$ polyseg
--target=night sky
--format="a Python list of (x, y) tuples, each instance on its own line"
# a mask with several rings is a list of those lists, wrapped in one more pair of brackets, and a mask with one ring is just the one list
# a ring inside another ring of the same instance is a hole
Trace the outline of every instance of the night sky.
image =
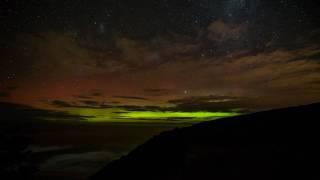
[(285, 0), (274, 1), (266, 0), (137, 0), (101, 0), (97, 1), (81, 0), (60, 1), (56, 0), (3, 0), (0, 6), (0, 20), (1, 24), (0, 35), (0, 102), (28, 105), (35, 108), (59, 111), (80, 116), (89, 121), (124, 122), (194, 122), (281, 107), (320, 102), (320, 13), (317, 1)]

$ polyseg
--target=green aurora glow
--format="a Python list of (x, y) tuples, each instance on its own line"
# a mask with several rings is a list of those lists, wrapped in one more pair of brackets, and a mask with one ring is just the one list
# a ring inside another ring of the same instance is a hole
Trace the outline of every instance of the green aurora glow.
[(162, 123), (170, 123), (198, 122), (217, 119), (227, 117), (236, 116), (240, 114), (236, 112), (214, 112), (200, 111), (192, 112), (170, 111), (127, 111), (123, 109), (112, 108), (108, 109), (83, 109), (73, 108), (68, 110), (69, 113), (75, 115), (85, 116), (88, 122), (125, 122), (129, 123), (130, 122), (134, 123), (136, 122), (155, 123), (153, 122)]

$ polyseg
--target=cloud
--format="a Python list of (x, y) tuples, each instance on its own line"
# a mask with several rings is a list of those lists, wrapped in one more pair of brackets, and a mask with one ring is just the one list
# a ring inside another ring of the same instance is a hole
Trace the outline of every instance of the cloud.
[(225, 96), (209, 95), (211, 96), (195, 96), (179, 99), (170, 100), (167, 102), (176, 106), (172, 109), (187, 111), (202, 111), (223, 112), (231, 112), (235, 111), (240, 112), (246, 112), (250, 111), (255, 110), (259, 108), (255, 102), (257, 99), (245, 97), (241, 97)]
[(216, 21), (215, 21), (210, 24), (207, 29), (208, 31), (208, 39), (215, 42), (220, 43), (226, 42), (229, 41), (235, 41), (241, 39), (242, 36), (247, 32), (247, 28), (248, 28), (246, 24), (238, 24), (240, 25), (230, 24), (226, 23), (220, 20)]
[(0, 98), (3, 97), (9, 97), (11, 95), (7, 92), (0, 92)]
[[(138, 40), (125, 37), (115, 38), (114, 47), (93, 48), (86, 44), (82, 44), (73, 33), (45, 33), (40, 36), (29, 35), (21, 46), (21, 53), (25, 61), (30, 59), (31, 66), (26, 66), (34, 76), (27, 74), (16, 94), (12, 97), (13, 101), (26, 100), (33, 103), (39, 101), (39, 97), (48, 99), (55, 107), (103, 108), (114, 107), (104, 103), (101, 99), (108, 98), (117, 101), (122, 105), (167, 106), (168, 100), (177, 99), (182, 99), (188, 96), (199, 97), (212, 95), (217, 96), (248, 97), (253, 98), (260, 97), (259, 101), (263, 101), (267, 107), (274, 105), (280, 106), (302, 103), (309, 103), (319, 100), (320, 81), (319, 60), (320, 49), (317, 44), (305, 43), (305, 47), (295, 46), (288, 48), (271, 45), (265, 49), (253, 50), (242, 43), (248, 33), (248, 28), (246, 24), (237, 24), (227, 23), (220, 20), (211, 23), (207, 29), (205, 40), (201, 40), (183, 36), (159, 37), (147, 40)], [(68, 102), (60, 101), (67, 98)], [(81, 94), (78, 92), (90, 92)], [(51, 75), (56, 77), (50, 79)], [(219, 53), (221, 50), (226, 53)], [(27, 46), (27, 50), (22, 49)]]
[(91, 100), (81, 100), (76, 102), (72, 102), (61, 100), (54, 100), (48, 103), (56, 107), (63, 108), (79, 108), (96, 109), (101, 109), (110, 108), (114, 106), (109, 105), (104, 102), (102, 102)]
[(85, 100), (81, 101), (78, 101), (83, 104), (78, 106), (78, 107), (83, 108), (102, 108), (100, 109), (106, 108), (110, 108), (114, 106), (110, 105), (107, 103), (103, 101), (86, 100)]
[(102, 104), (100, 102), (91, 100), (84, 100), (80, 101), (80, 102), (86, 105), (92, 106), (96, 107), (94, 106), (99, 106)]
[(28, 146), (28, 151), (31, 151), (33, 153), (39, 153), (48, 152), (61, 151), (68, 150), (74, 148), (71, 146), (48, 146), (50, 147), (44, 146), (30, 146), (29, 148)]
[(92, 96), (96, 97), (100, 97), (103, 96), (103, 93), (98, 92), (94, 92), (93, 94), (92, 92)]
[(144, 89), (143, 91), (146, 95), (151, 96), (163, 96), (167, 95), (171, 92), (172, 92), (171, 90), (167, 89), (163, 89), (157, 88), (159, 89), (155, 88), (146, 88), (148, 89)]
[[(210, 62), (199, 71), (193, 71), (193, 78), (198, 80), (187, 85), (194, 87), (198, 86), (204, 88), (205, 84), (207, 89), (212, 89), (219, 92), (233, 94), (237, 96), (255, 97), (256, 96), (260, 97), (262, 96), (266, 97), (265, 101), (266, 105), (272, 100), (280, 104), (290, 104), (294, 101), (302, 103), (304, 101), (305, 103), (319, 100), (320, 85), (313, 83), (320, 80), (320, 66), (319, 61), (302, 58), (297, 59), (297, 58), (307, 54), (312, 55), (318, 53), (319, 48), (318, 46), (292, 50), (286, 50), (280, 49), (269, 52), (263, 52), (256, 54), (250, 54), (239, 57), (234, 57)], [(195, 63), (192, 67), (196, 67)]]
[[(320, 100), (320, 86), (318, 82), (320, 82), (319, 46), (315, 45), (310, 45), (306, 47), (291, 49), (268, 49), (264, 51), (254, 52), (247, 50), (233, 53), (226, 56), (216, 56), (196, 57), (193, 55), (184, 55), (178, 60), (165, 62), (154, 67), (150, 70), (142, 70), (123, 77), (116, 76), (112, 78), (115, 83), (110, 86), (105, 85), (105, 89), (114, 89), (108, 93), (110, 98), (117, 98), (127, 100), (126, 103), (133, 105), (135, 100), (145, 101), (146, 106), (159, 105), (159, 103), (166, 105), (167, 101), (173, 99), (181, 99), (190, 96), (199, 97), (212, 95), (217, 96), (248, 97), (252, 106), (255, 105), (260, 109), (260, 104), (256, 101), (260, 101), (265, 104), (265, 108), (312, 103)], [(129, 96), (112, 95), (124, 90), (128, 92)], [(241, 104), (234, 104), (236, 109)], [(207, 108), (213, 107), (210, 103)], [(185, 90), (190, 93), (184, 94)], [(140, 93), (135, 94), (128, 91)], [(154, 102), (158, 102), (153, 104), (147, 102)]]
[(151, 64), (154, 64), (160, 61), (160, 57), (158, 53), (157, 52), (152, 50), (146, 45), (142, 42), (141, 41), (137, 41), (125, 38), (121, 38), (116, 40), (116, 44), (117, 46), (121, 51), (122, 60), (128, 67), (133, 68), (148, 66)]
[(15, 90), (19, 87), (15, 86), (9, 86), (5, 88), (6, 90), (11, 91)]
[(1, 123), (7, 123), (11, 124), (16, 125), (20, 123), (39, 123), (39, 120), (70, 121), (76, 122), (79, 121), (85, 120), (86, 116), (74, 115), (64, 112), (51, 110), (47, 110), (34, 108), (30, 106), (1, 102), (0, 103), (0, 112), (2, 117), (1, 119)]
[(27, 61), (28, 63), (23, 71), (24, 75), (27, 77), (42, 75), (46, 77), (61, 77), (76, 76), (100, 74), (106, 72), (111, 72), (122, 68), (124, 64), (119, 61), (119, 55), (110, 54), (111, 50), (101, 51), (103, 50), (91, 48), (81, 44), (77, 37), (77, 34), (73, 32), (45, 32), (38, 35), (21, 33), (17, 35), (17, 45), (15, 51), (17, 54), (17, 61), (21, 63)]
[(99, 92), (95, 92), (91, 93), (85, 94), (76, 95), (72, 96), (78, 99), (83, 99), (88, 100), (96, 98), (103, 97), (103, 93)]
[(53, 105), (59, 107), (65, 107), (63, 108), (69, 107), (73, 107), (75, 106), (70, 103), (65, 101), (59, 100), (54, 100), (50, 103)]
[[(168, 108), (157, 106), (146, 106), (130, 105), (119, 105), (117, 106), (113, 106), (115, 107), (123, 109), (125, 111), (163, 111), (168, 110)], [(124, 112), (120, 112), (119, 114), (123, 113)]]
[(10, 86), (2, 88), (2, 90), (0, 90), (0, 98), (5, 98), (10, 97), (10, 96), (12, 92), (13, 91), (17, 89), (19, 87), (15, 86)]
[(148, 101), (150, 99), (142, 97), (130, 96), (112, 96), (115, 98), (125, 99), (138, 100)]
[(47, 160), (47, 161), (40, 165), (40, 170), (45, 172), (46, 171), (55, 170), (59, 169), (61, 172), (70, 173), (79, 173), (87, 175), (90, 175), (98, 170), (107, 163), (120, 157), (125, 153), (119, 153), (104, 151), (97, 151), (95, 152), (90, 152), (66, 154), (59, 155), (51, 158)]
[(92, 97), (84, 95), (77, 95), (73, 97), (75, 97), (81, 99), (92, 99)]
[(101, 75), (107, 73), (120, 72), (124, 72), (132, 70), (149, 68), (154, 65), (160, 64), (166, 62), (174, 57), (179, 56), (193, 52), (198, 49), (198, 44), (191, 42), (180, 37), (169, 41), (168, 38), (156, 38), (150, 41), (136, 40), (124, 37), (120, 38), (115, 38), (114, 47), (94, 48), (87, 44), (83, 44), (78, 38), (76, 33), (72, 32), (45, 32), (38, 35), (22, 33), (17, 35), (17, 45), (13, 51), (17, 53), (16, 60), (21, 66), (26, 67), (21, 71), (16, 72), (28, 78), (42, 76), (54, 78), (61, 77), (78, 76), (86, 76)]

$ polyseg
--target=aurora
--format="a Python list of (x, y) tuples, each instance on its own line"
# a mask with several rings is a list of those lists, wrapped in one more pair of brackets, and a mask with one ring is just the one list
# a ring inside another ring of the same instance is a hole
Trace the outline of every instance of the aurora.
[(186, 112), (182, 112), (162, 111), (135, 111), (133, 112), (127, 112), (120, 115), (122, 119), (123, 118), (140, 119), (160, 119), (179, 118), (183, 118), (200, 119), (204, 119), (217, 118), (233, 116), (238, 115), (238, 113), (232, 112)]
[(220, 112), (198, 111), (189, 112), (179, 111), (130, 111), (123, 109), (119, 108), (99, 109), (94, 109), (86, 108), (88, 109), (78, 108), (72, 108), (68, 110), (69, 114), (76, 115), (84, 116), (87, 121), (92, 123), (97, 122), (110, 122), (114, 123), (119, 122), (134, 123), (138, 122), (151, 123), (162, 123), (166, 122), (167, 123), (183, 123), (187, 122), (191, 123), (217, 119), (227, 117), (235, 116), (240, 115), (240, 113), (234, 112)]
[[(150, 179), (172, 179), (185, 177), (191, 179), (209, 179), (201, 175), (202, 170), (218, 169), (223, 178), (230, 171), (243, 174), (236, 166), (256, 161), (246, 159), (248, 147), (254, 150), (277, 150), (266, 141), (266, 149), (261, 146), (265, 138), (252, 137), (255, 133), (262, 135), (259, 129), (266, 128), (266, 137), (280, 139), (272, 132), (273, 127), (287, 137), (286, 131), (293, 131), (291, 118), (277, 113), (273, 118), (267, 114), (271, 110), (320, 103), (320, 1), (282, 0), (275, 1), (265, 0), (107, 0), (2, 0), (0, 7), (1, 28), (0, 33), (0, 131), (2, 163), (0, 169), (0, 179), (89, 179), (104, 166), (125, 155), (151, 139), (161, 137), (150, 155), (146, 150), (147, 164), (148, 168), (142, 167), (135, 171), (133, 163), (128, 164), (129, 172), (122, 166), (117, 174), (115, 170), (116, 179), (121, 179), (118, 173), (126, 173), (131, 176), (140, 173), (155, 177), (141, 176)], [(180, 166), (173, 177), (163, 178), (163, 170), (171, 166)], [(178, 135), (171, 139), (166, 133), (164, 139), (174, 140), (168, 143), (162, 142), (162, 132), (172, 131)], [(242, 135), (255, 140), (252, 145), (238, 143), (235, 139), (245, 140)], [(288, 145), (284, 142), (276, 156), (285, 154)], [(191, 173), (199, 177), (193, 178), (180, 172), (189, 167)], [(214, 153), (218, 153), (218, 166), (203, 167), (215, 163)], [(179, 130), (191, 126), (196, 126), (188, 136), (189, 131)], [(265, 153), (255, 154), (264, 156), (256, 160), (269, 160)], [(301, 118), (297, 125), (310, 125)], [(257, 127), (257, 121), (251, 122), (249, 117), (263, 122)], [(152, 173), (149, 169), (160, 170), (162, 174)], [(231, 127), (230, 131), (212, 126)], [(208, 131), (197, 130), (198, 125)], [(226, 161), (222, 162), (221, 156), (226, 155)], [(230, 164), (228, 160), (240, 161)], [(267, 111), (260, 116), (254, 114)], [(220, 174), (210, 173), (218, 178)], [(12, 173), (12, 177), (1, 177), (7, 175)], [(282, 118), (285, 123), (280, 126)]]

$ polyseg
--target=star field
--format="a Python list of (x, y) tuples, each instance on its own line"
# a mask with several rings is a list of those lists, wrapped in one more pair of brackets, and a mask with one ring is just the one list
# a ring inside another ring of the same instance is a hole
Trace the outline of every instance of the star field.
[(86, 0), (54, 1), (23, 0), (25, 1), (1, 1), (0, 19), (2, 23), (0, 50), (1, 57), (0, 66), (0, 95), (1, 101), (72, 113), (78, 115), (91, 114), (99, 109), (99, 114), (94, 114), (107, 120), (121, 121), (121, 113), (149, 113), (168, 112), (164, 116), (171, 120), (171, 114), (206, 113), (226, 113), (237, 114), (273, 108), (316, 102), (320, 100), (319, 29), (320, 27), (318, 5), (316, 1), (293, 1), (285, 0), (277, 1), (255, 0), (190, 0), (130, 1), (122, 0), (90, 1)]

